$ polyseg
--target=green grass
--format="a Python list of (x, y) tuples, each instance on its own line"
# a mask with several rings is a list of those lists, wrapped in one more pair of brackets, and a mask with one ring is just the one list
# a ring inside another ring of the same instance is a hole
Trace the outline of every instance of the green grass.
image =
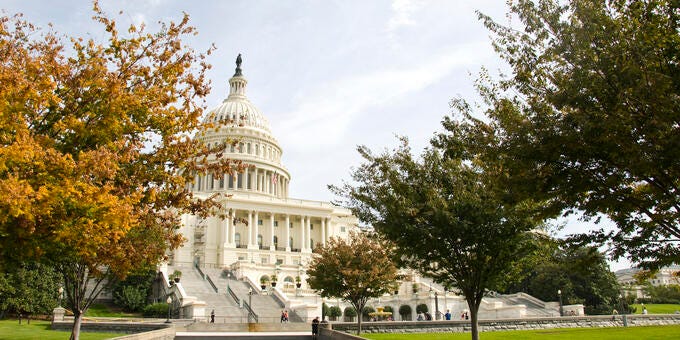
[(135, 317), (142, 317), (142, 313), (128, 313), (121, 310), (121, 309), (114, 306), (100, 303), (95, 303), (85, 312), (85, 317), (116, 317), (120, 318)]
[[(32, 320), (30, 324), (26, 324), (25, 319), (20, 326), (17, 320), (0, 320), (0, 339), (5, 340), (68, 340), (71, 332), (51, 330), (49, 321), (44, 321)], [(126, 334), (81, 332), (80, 340), (97, 340), (108, 339)]]
[[(672, 314), (676, 311), (680, 311), (680, 304), (643, 304), (647, 309), (649, 314)], [(642, 304), (635, 304), (631, 305), (637, 308), (634, 314), (642, 314)]]
[[(533, 340), (531, 339), (550, 340), (590, 339), (607, 340), (639, 340), (643, 339), (647, 340), (664, 339), (680, 339), (680, 325), (673, 325), (671, 326), (660, 326), (601, 328), (552, 329), (544, 330), (522, 331), (509, 331), (487, 332), (480, 333), (480, 340)], [(377, 340), (384, 340), (388, 339), (393, 340), (429, 340), (433, 339), (440, 340), (454, 340), (471, 339), (470, 333), (428, 333), (388, 334), (384, 333), (378, 334), (368, 334), (362, 334), (362, 337)]]

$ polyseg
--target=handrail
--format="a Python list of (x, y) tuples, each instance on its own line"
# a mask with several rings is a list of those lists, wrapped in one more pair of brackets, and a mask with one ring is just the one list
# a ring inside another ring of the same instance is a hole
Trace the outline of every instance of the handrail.
[(240, 300), (229, 286), (228, 288), (228, 294), (235, 300), (236, 304), (240, 306)]
[(212, 280), (209, 275), (205, 275), (206, 278), (209, 283), (212, 287), (214, 289), (215, 293), (218, 293), (218, 288)]
[(244, 303), (243, 303), (245, 307), (249, 312), (250, 314), (248, 315), (252, 315), (252, 316), (255, 321), (255, 323), (258, 323), (258, 315), (253, 311), (251, 307), (248, 303), (244, 301)]

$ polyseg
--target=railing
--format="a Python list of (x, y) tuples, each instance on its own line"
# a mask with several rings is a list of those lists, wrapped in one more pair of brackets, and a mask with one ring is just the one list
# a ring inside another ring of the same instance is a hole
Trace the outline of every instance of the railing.
[(244, 301), (243, 306), (248, 310), (249, 314), (249, 322), (251, 317), (254, 319), (255, 323), (258, 323), (258, 315), (253, 311), (251, 307), (248, 303)]
[(205, 275), (206, 278), (209, 283), (215, 292), (216, 293), (218, 293), (218, 288), (214, 282), (212, 280), (209, 275)]
[(236, 303), (236, 304), (240, 306), (240, 300), (229, 286), (228, 289), (228, 294), (233, 298)]

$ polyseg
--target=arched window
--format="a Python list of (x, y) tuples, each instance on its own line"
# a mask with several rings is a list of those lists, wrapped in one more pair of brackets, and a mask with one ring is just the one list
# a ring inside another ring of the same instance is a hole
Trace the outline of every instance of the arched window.
[(240, 233), (235, 233), (234, 238), (235, 243), (236, 247), (240, 247), (241, 243), (241, 237)]

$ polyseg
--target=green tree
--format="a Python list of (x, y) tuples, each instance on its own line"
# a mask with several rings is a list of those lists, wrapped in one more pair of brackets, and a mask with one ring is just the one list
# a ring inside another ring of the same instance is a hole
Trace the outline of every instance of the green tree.
[(628, 0), (519, 0), (511, 2), (509, 17), (518, 19), (513, 26), (506, 26), (481, 13), (480, 18), (494, 35), (494, 47), (511, 68), (511, 75), (494, 82), (484, 73), (479, 81), (479, 92), (485, 100), (486, 116), (483, 120), (462, 100), (455, 100), (454, 105), (463, 119), (448, 119), (446, 125), (458, 128), (462, 125), (470, 132), (466, 147), (481, 156), (481, 161), (501, 162), (508, 171), (507, 184), (519, 201), (529, 196), (549, 203), (543, 213), (548, 217), (580, 210), (588, 217), (608, 216), (618, 227), (612, 231), (599, 230), (577, 240), (613, 244), (613, 257), (626, 256), (643, 267), (654, 268), (680, 262), (680, 189), (680, 64), (677, 59), (680, 54), (680, 18), (677, 1), (663, 0), (632, 1)]
[[(310, 287), (320, 292), (321, 296), (329, 298), (333, 297), (343, 299), (352, 305), (355, 311), (363, 311), (369, 298), (376, 298), (394, 290), (397, 277), (397, 269), (391, 258), (392, 246), (388, 243), (365, 233), (357, 233), (351, 232), (347, 240), (339, 238), (332, 238), (323, 246), (319, 246), (314, 250), (319, 256), (314, 257), (307, 272)], [(361, 318), (359, 316), (357, 334), (361, 333)], [(346, 308), (344, 315), (348, 316)]]
[(215, 197), (200, 199), (193, 196), (189, 188), (196, 174), (234, 172), (238, 166), (221, 156), (224, 145), (208, 146), (191, 134), (213, 128), (212, 118), (201, 122), (201, 100), (208, 92), (205, 57), (184, 45), (181, 40), (196, 33), (186, 16), (178, 23), (162, 24), (157, 32), (147, 32), (145, 27), (132, 25), (119, 32), (115, 21), (105, 15), (94, 1), (94, 18), (105, 29), (106, 42), (100, 43), (93, 38), (103, 34), (91, 34), (86, 37), (65, 37), (51, 30), (41, 31), (19, 17), (0, 17), (0, 169), (0, 266), (6, 268), (13, 262), (35, 259), (51, 262), (63, 277), (66, 298), (65, 304), (75, 315), (71, 338), (78, 339), (83, 315), (108, 282), (124, 277), (135, 268), (158, 264), (168, 249), (179, 246), (184, 239), (178, 232), (182, 214), (191, 213), (207, 216), (219, 205)]
[(135, 272), (125, 278), (125, 280), (114, 283), (112, 291), (113, 295), (113, 300), (116, 305), (122, 307), (125, 311), (132, 312), (139, 312), (147, 303), (148, 297), (150, 296), (152, 285), (156, 275), (155, 269), (145, 268), (145, 269)]
[(451, 138), (438, 138), (419, 159), (414, 159), (406, 141), (397, 149), (375, 156), (365, 146), (358, 149), (365, 161), (352, 175), (353, 184), (344, 184), (342, 188), (332, 187), (333, 191), (345, 199), (344, 203), (365, 223), (373, 226), (378, 233), (394, 243), (402, 265), (412, 268), (444, 285), (458, 288), (464, 295), (471, 312), (472, 338), (479, 339), (477, 313), (486, 289), (499, 290), (516, 274), (519, 261), (532, 252), (538, 223), (532, 219), (535, 204), (528, 200), (518, 204), (507, 204), (504, 198), (508, 193), (504, 184), (506, 178), (502, 168), (481, 167), (453, 141), (458, 135), (452, 134)]
[(545, 301), (558, 301), (558, 290), (561, 291), (563, 304), (584, 304), (586, 314), (610, 314), (613, 309), (621, 309), (621, 303), (619, 297), (621, 288), (616, 279), (615, 275), (611, 272), (603, 254), (596, 249), (584, 247), (572, 248), (556, 247), (552, 254), (543, 258), (541, 262), (536, 263), (525, 274), (525, 279), (520, 283), (509, 288), (505, 292), (512, 293), (523, 291)]
[(4, 273), (0, 274), (0, 310), (14, 312), (18, 314), (20, 324), (22, 316), (27, 316), (30, 322), (31, 315), (36, 314), (51, 314), (52, 310), (57, 306), (58, 300), (58, 292), (60, 281), (60, 277), (53, 268), (37, 263), (22, 263), (12, 272)]

